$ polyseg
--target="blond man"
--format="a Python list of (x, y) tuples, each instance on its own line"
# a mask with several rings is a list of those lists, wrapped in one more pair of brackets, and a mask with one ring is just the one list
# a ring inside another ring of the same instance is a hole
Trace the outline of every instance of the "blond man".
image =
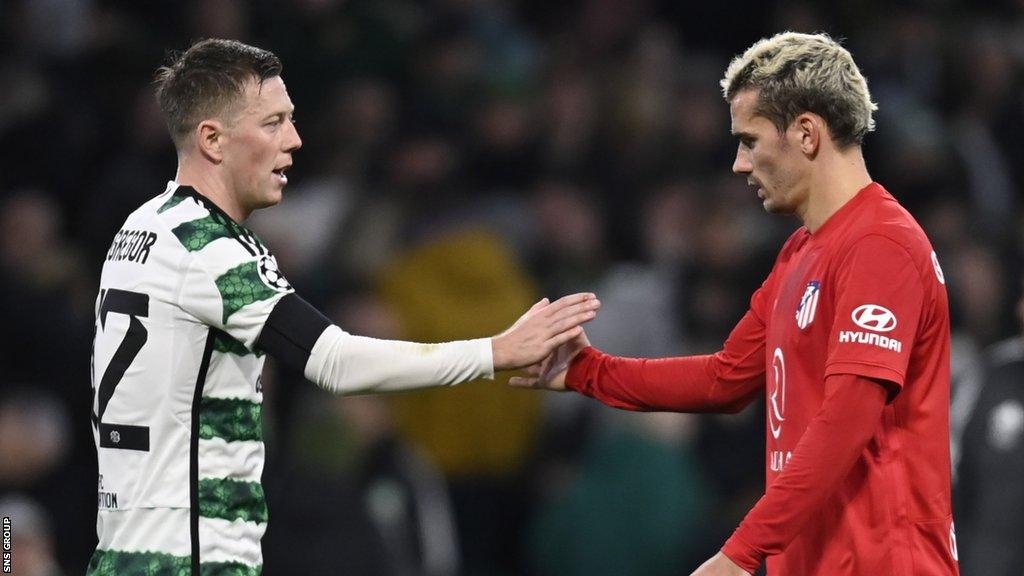
[(867, 171), (861, 148), (865, 135), (873, 129), (873, 105), (866, 82), (848, 51), (826, 35), (784, 33), (758, 42), (732, 61), (721, 84), (730, 107), (733, 135), (740, 140), (732, 170), (747, 179), (768, 212), (797, 216), (804, 225), (786, 241), (768, 278), (751, 298), (750, 308), (717, 354), (652, 360), (612, 357), (592, 348), (582, 333), (513, 385), (553, 389), (571, 389), (619, 408), (644, 411), (737, 412), (763, 393), (766, 400), (766, 492), (718, 553), (693, 573), (700, 576), (753, 574), (764, 562), (770, 575), (798, 576), (887, 575), (957, 575), (956, 545), (950, 504), (949, 403), (949, 318), (944, 276), (929, 241), (917, 223)]

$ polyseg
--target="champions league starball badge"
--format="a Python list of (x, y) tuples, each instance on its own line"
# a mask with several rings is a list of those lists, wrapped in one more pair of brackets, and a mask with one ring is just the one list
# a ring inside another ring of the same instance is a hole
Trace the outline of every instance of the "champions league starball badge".
[(263, 282), (273, 289), (282, 292), (292, 291), (292, 287), (279, 270), (275, 259), (269, 255), (265, 255), (260, 258), (258, 265), (258, 273)]

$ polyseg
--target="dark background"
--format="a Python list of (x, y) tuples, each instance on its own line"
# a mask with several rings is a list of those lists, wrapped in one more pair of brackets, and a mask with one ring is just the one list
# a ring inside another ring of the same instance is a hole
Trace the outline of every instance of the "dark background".
[[(784, 30), (829, 32), (852, 51), (878, 104), (877, 129), (864, 143), (869, 170), (922, 222), (945, 269), (952, 307), (955, 381), (986, 347), (1015, 333), (1024, 243), (1021, 166), (1024, 161), (1024, 1), (731, 2), (434, 0), (156, 1), (42, 0), (0, 2), (0, 326), (0, 496), (4, 514), (15, 509), (15, 560), (21, 574), (82, 574), (95, 542), (95, 452), (89, 420), (92, 313), (103, 255), (125, 216), (175, 176), (175, 154), (153, 100), (151, 78), (169, 51), (210, 36), (240, 39), (279, 54), (303, 140), (282, 205), (254, 216), (250, 224), (271, 245), (292, 285), (352, 333), (432, 341), (495, 334), (539, 297), (595, 290), (606, 305), (589, 330), (594, 345), (617, 354), (655, 356), (715, 351), (742, 313), (796, 219), (765, 215), (752, 189), (729, 171), (735, 150), (718, 84), (729, 59), (762, 37)], [(763, 408), (759, 403), (736, 417), (622, 414), (574, 396), (509, 390), (503, 380), (413, 395), (335, 399), (270, 363), (265, 376), (268, 461), (264, 478), (272, 521), (264, 545), (267, 574), (687, 574), (719, 547), (761, 492), (763, 481)]]

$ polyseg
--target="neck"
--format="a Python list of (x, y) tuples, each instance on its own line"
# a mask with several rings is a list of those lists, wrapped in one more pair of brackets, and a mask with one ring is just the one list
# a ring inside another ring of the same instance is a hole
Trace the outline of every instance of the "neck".
[(191, 187), (215, 204), (237, 223), (241, 224), (246, 220), (250, 213), (241, 206), (227, 184), (212, 170), (199, 166), (188, 156), (179, 156), (178, 168), (174, 179), (179, 185)]
[(809, 191), (807, 195), (807, 202), (797, 214), (809, 232), (814, 233), (836, 212), (856, 195), (862, 189), (870, 184), (872, 180), (867, 170), (860, 147), (854, 146), (843, 152), (835, 151), (818, 157), (822, 162), (812, 173), (808, 181)]

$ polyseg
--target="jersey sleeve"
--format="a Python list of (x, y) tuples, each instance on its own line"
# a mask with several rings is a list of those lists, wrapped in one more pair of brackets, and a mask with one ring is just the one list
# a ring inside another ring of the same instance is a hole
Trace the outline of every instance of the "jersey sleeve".
[(837, 287), (833, 326), (830, 334), (824, 375), (849, 374), (882, 380), (891, 384), (890, 399), (902, 388), (910, 355), (915, 341), (925, 295), (919, 271), (907, 250), (893, 239), (877, 235), (863, 238), (855, 243), (840, 266), (835, 283)]
[(764, 385), (765, 314), (770, 277), (751, 299), (751, 307), (729, 335), (722, 350), (716, 354), (658, 359), (626, 358), (606, 355), (591, 347), (580, 352), (571, 364), (566, 379), (566, 387), (616, 408), (638, 411), (724, 412), (733, 413), (742, 410), (755, 398)]
[(295, 291), (279, 271), (276, 260), (272, 254), (252, 254), (237, 245), (222, 246), (219, 252), (207, 251), (192, 256), (187, 264), (178, 304), (184, 310), (209, 326), (220, 329), (252, 351), (268, 319), (279, 301)]
[(885, 405), (886, 391), (875, 382), (852, 375), (839, 375), (826, 379), (826, 397), (819, 411), (800, 440), (784, 470), (746, 517), (722, 550), (731, 560), (752, 574), (767, 556), (781, 553), (807, 525), (825, 501), (833, 496), (841, 482), (847, 476), (877, 428)]

